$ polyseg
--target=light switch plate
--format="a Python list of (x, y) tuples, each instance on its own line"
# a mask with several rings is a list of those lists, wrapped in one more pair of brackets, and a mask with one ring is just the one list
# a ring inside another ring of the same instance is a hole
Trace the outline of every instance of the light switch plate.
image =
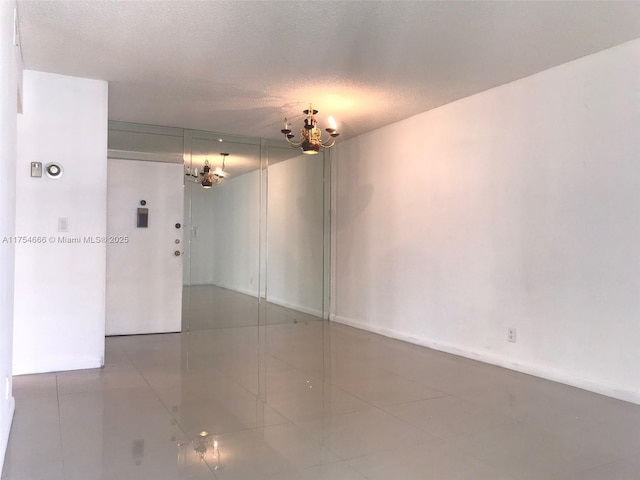
[(40, 162), (31, 162), (31, 177), (42, 177), (42, 163)]

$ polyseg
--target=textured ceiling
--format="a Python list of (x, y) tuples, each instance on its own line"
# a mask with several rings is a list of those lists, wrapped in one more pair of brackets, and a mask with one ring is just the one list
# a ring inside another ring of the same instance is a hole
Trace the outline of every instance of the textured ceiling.
[(513, 2), (305, 1), (88, 1), (19, 1), (20, 27), (25, 68), (109, 81), (109, 118), (115, 120), (163, 125), (277, 139), (283, 118), (299, 119), (310, 101), (319, 112), (320, 123), (330, 114), (335, 117), (344, 138), (356, 135), (487, 89), (615, 45), (640, 37), (640, 2), (522, 1)]

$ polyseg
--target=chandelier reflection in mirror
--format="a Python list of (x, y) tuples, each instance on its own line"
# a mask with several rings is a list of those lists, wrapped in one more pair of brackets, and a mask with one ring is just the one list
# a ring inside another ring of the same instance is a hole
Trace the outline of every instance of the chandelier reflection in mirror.
[(329, 127), (324, 130), (329, 134), (329, 138), (325, 142), (322, 137), (322, 132), (317, 126), (317, 121), (315, 116), (319, 111), (313, 109), (310, 103), (309, 109), (302, 112), (306, 115), (303, 126), (300, 131), (302, 139), (299, 142), (294, 140), (295, 135), (291, 133), (291, 125), (285, 117), (284, 127), (281, 131), (288, 143), (292, 146), (297, 148), (300, 147), (305, 154), (317, 154), (321, 147), (328, 148), (332, 147), (335, 143), (336, 137), (339, 136), (333, 117), (329, 117)]
[(203, 171), (199, 173), (197, 168), (191, 169), (189, 167), (185, 167), (185, 174), (188, 180), (197, 183), (201, 184), (203, 188), (210, 188), (214, 185), (220, 184), (226, 176), (225, 165), (226, 158), (230, 153), (221, 153), (222, 159), (222, 166), (212, 169), (208, 159), (205, 160)]
[(207, 460), (208, 465), (213, 466), (214, 470), (221, 468), (219, 443), (206, 431), (201, 431), (193, 442), (193, 447), (195, 451), (202, 460)]

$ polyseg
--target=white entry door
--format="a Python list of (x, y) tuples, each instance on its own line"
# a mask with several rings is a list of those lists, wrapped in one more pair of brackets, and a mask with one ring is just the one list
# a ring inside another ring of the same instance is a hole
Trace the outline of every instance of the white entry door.
[[(183, 164), (115, 159), (108, 159), (107, 233), (106, 335), (117, 335), (177, 332), (181, 329), (183, 242)], [(144, 208), (147, 214), (145, 227)]]

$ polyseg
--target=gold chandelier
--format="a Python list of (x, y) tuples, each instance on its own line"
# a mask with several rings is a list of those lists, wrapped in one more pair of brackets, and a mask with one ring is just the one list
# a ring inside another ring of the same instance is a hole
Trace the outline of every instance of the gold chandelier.
[(330, 126), (324, 130), (330, 135), (326, 142), (322, 140), (322, 132), (317, 126), (317, 121), (314, 116), (319, 112), (313, 109), (310, 103), (309, 109), (302, 112), (306, 115), (303, 126), (300, 131), (302, 139), (298, 142), (293, 140), (295, 136), (292, 132), (290, 124), (286, 118), (284, 120), (284, 127), (281, 131), (288, 143), (295, 148), (301, 147), (304, 154), (317, 154), (321, 147), (328, 148), (332, 147), (335, 143), (335, 138), (340, 135), (337, 131), (335, 122), (331, 116), (328, 120)]
[(200, 173), (197, 168), (191, 168), (185, 165), (185, 175), (188, 181), (201, 185), (204, 188), (210, 188), (214, 185), (220, 184), (226, 178), (227, 174), (225, 170), (225, 161), (229, 153), (221, 153), (222, 158), (222, 166), (212, 169), (211, 165), (208, 159), (205, 159), (203, 169)]

